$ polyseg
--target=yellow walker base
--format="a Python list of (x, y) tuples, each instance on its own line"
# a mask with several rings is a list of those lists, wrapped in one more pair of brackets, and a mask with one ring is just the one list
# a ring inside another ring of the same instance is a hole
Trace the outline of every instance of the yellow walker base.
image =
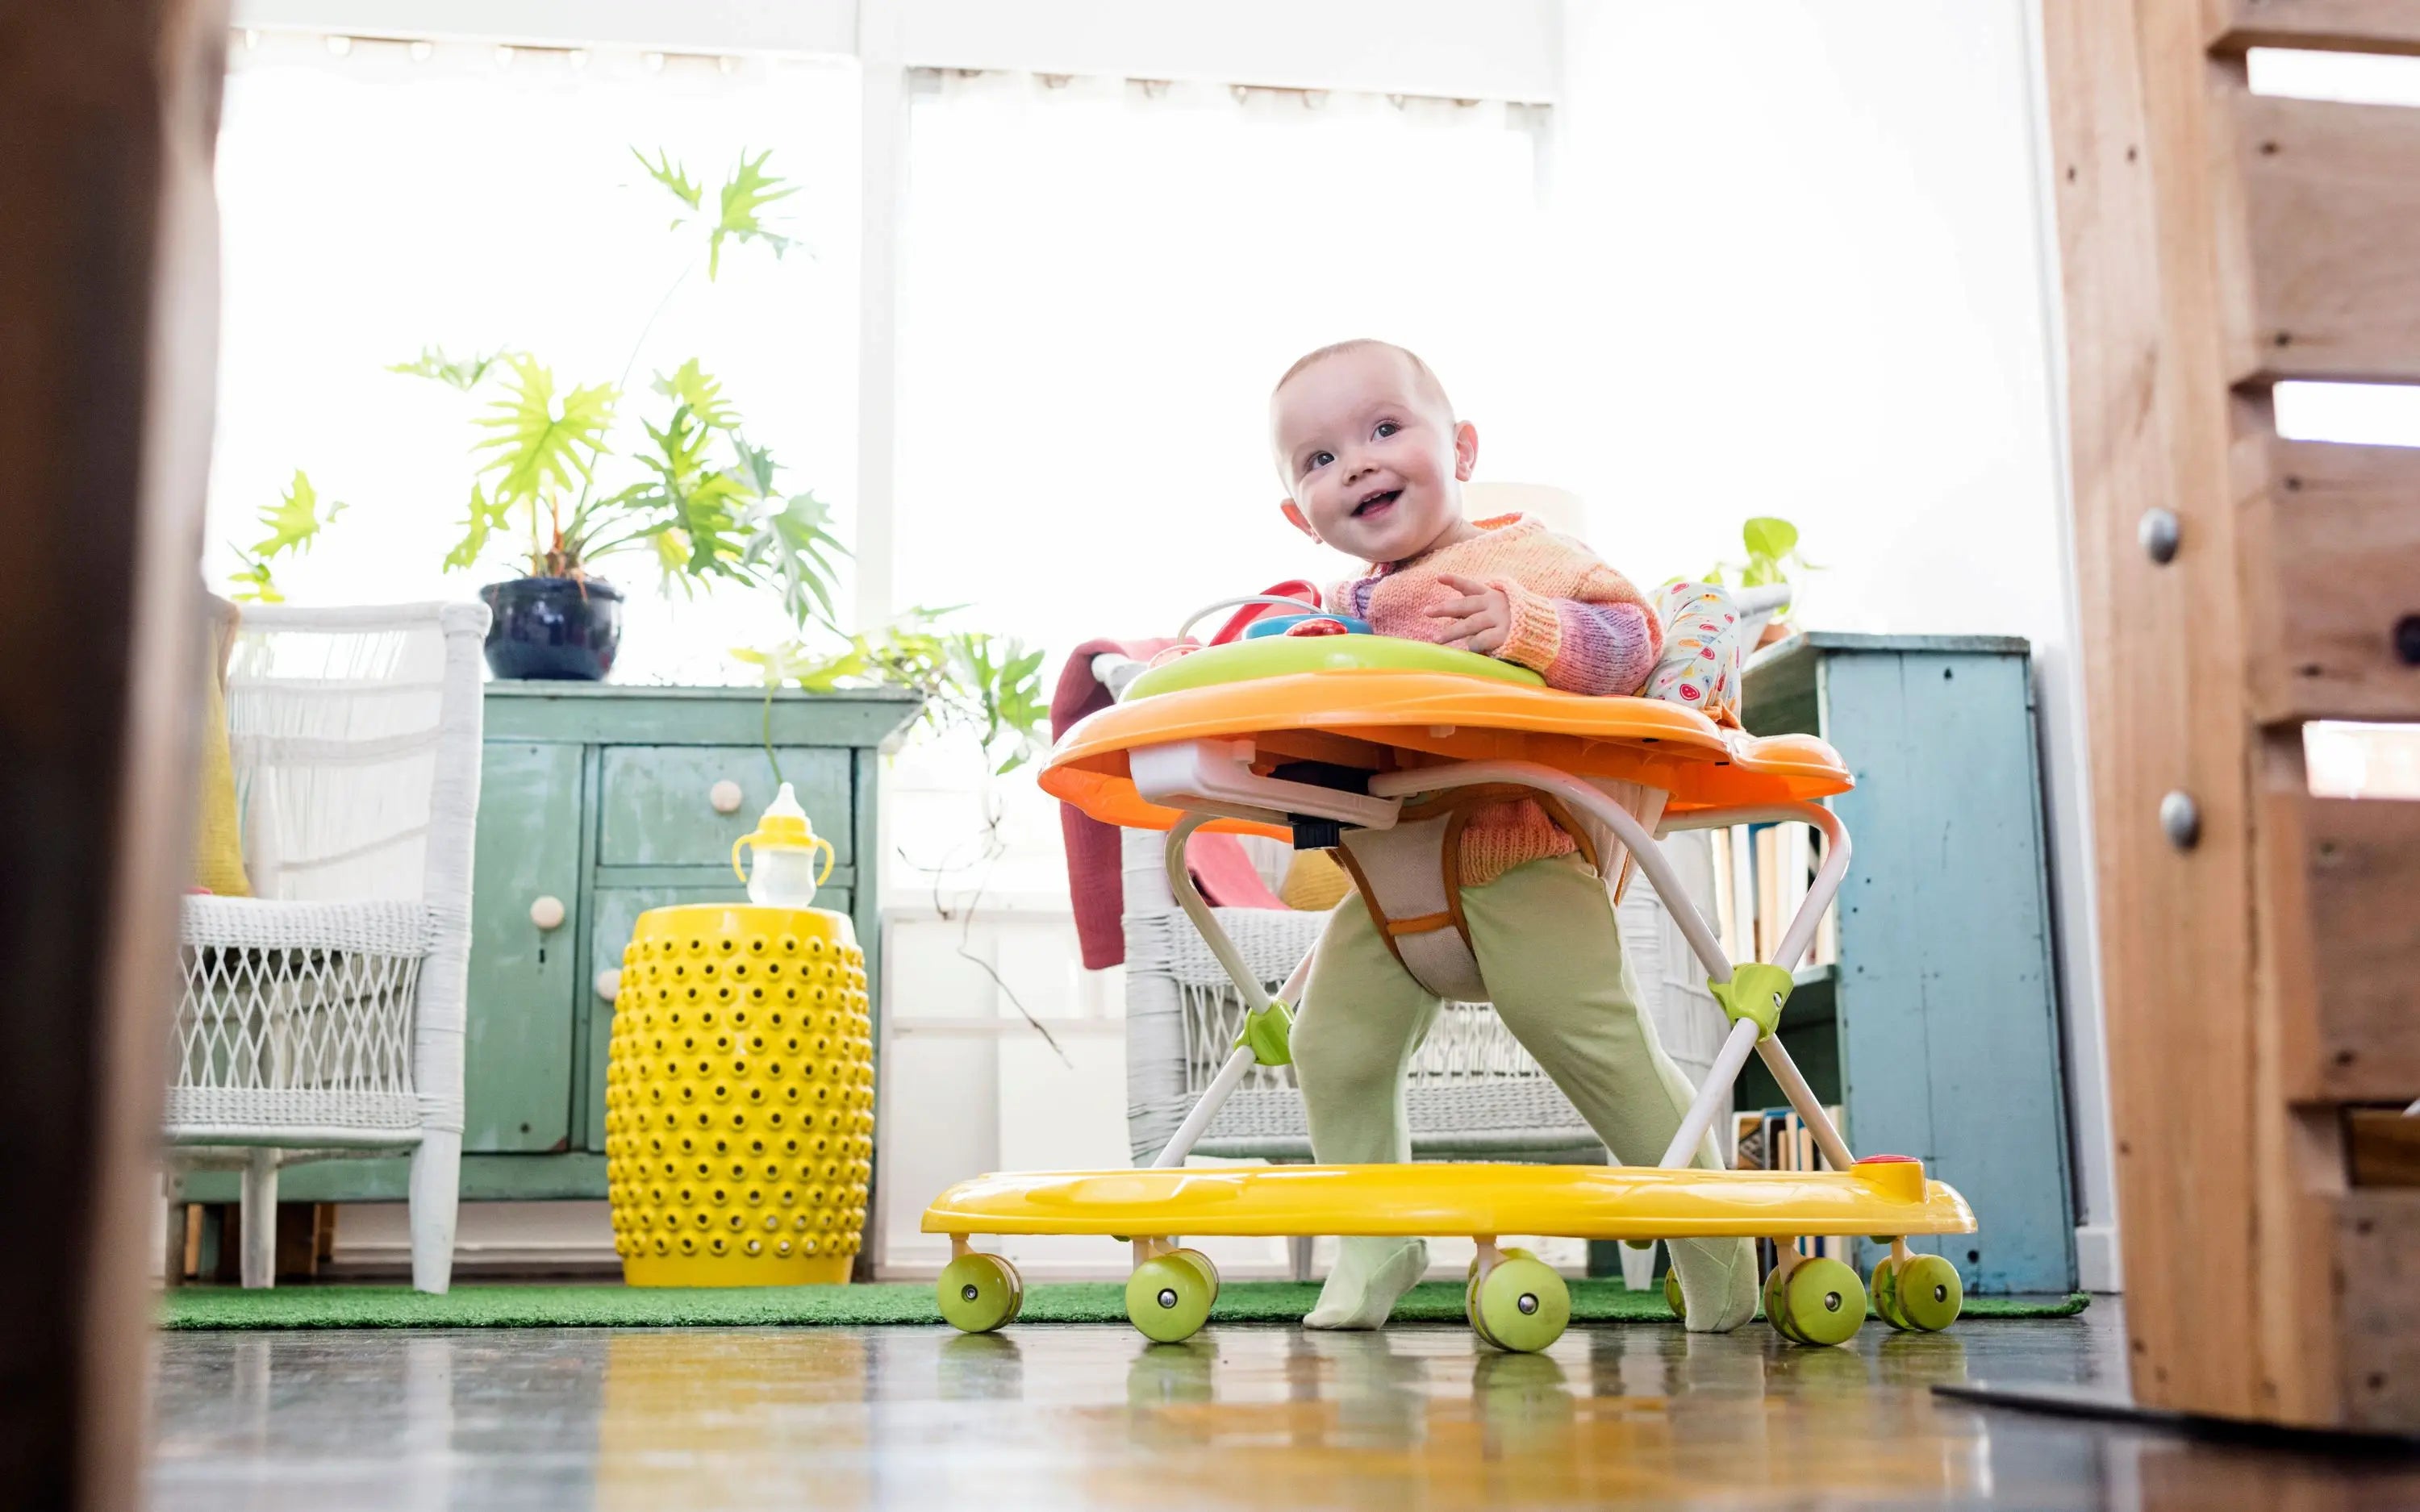
[[(1180, 1237), (1473, 1236), (1481, 1247), (1467, 1285), (1466, 1315), (1482, 1338), (1501, 1348), (1529, 1351), (1551, 1345), (1569, 1318), (1568, 1289), (1559, 1275), (1521, 1249), (1497, 1249), (1495, 1237), (1512, 1233), (1640, 1242), (1674, 1238), (1927, 1235), (1973, 1232), (1976, 1221), (1962, 1196), (1909, 1159), (1879, 1156), (1843, 1170), (1814, 1173), (1481, 1164), (1165, 1168), (992, 1175), (961, 1183), (939, 1196), (923, 1215), (923, 1231), (953, 1236), (954, 1256), (937, 1290), (945, 1319), (970, 1333), (1012, 1322), (1022, 1306), (1022, 1281), (1006, 1259), (971, 1248), (975, 1234), (1105, 1235), (1133, 1242), (1138, 1264), (1126, 1294), (1131, 1321), (1153, 1339), (1173, 1343), (1202, 1327), (1218, 1288), (1215, 1267)], [(1828, 1345), (1852, 1336), (1868, 1313), (1869, 1288), (1840, 1261), (1799, 1258), (1783, 1239), (1784, 1264), (1766, 1287), (1767, 1316), (1793, 1341)], [(1962, 1297), (1954, 1267), (1898, 1244), (1875, 1271), (1874, 1308), (1896, 1328), (1932, 1330), (1953, 1320)]]
[[(1908, 1251), (1905, 1237), (1975, 1231), (1966, 1201), (1906, 1156), (1855, 1158), (1775, 1033), (1792, 979), (1850, 864), (1846, 828), (1819, 800), (1854, 786), (1838, 752), (1811, 735), (1746, 736), (1670, 702), (1559, 693), (1469, 652), (1363, 635), (1247, 641), (1198, 650), (1132, 679), (1119, 701), (1067, 731), (1041, 774), (1042, 787), (1102, 823), (1167, 830), (1171, 890), (1228, 973), (1249, 1011), (1243, 1037), (1149, 1169), (985, 1176), (946, 1191), (924, 1214), (923, 1231), (952, 1236), (954, 1254), (936, 1293), (945, 1319), (970, 1333), (996, 1329), (1018, 1316), (1024, 1290), (1013, 1264), (971, 1246), (975, 1234), (1099, 1234), (1132, 1242), (1136, 1263), (1125, 1295), (1129, 1319), (1153, 1340), (1182, 1340), (1203, 1325), (1218, 1289), (1216, 1268), (1179, 1236), (1470, 1235), (1480, 1245), (1466, 1286), (1466, 1316), (1483, 1341), (1514, 1351), (1547, 1348), (1569, 1320), (1569, 1290), (1555, 1271), (1496, 1237), (1529, 1233), (1647, 1243), (1658, 1239), (1775, 1237), (1781, 1259), (1763, 1288), (1766, 1318), (1794, 1343), (1836, 1346), (1854, 1336), (1870, 1308), (1897, 1329), (1946, 1328), (1962, 1306), (1962, 1278), (1946, 1258)], [(1250, 1066), (1286, 1063), (1289, 1011), (1308, 979), (1308, 959), (1272, 998), (1191, 883), (1183, 846), (1197, 828), (1241, 829), (1330, 845), (1347, 830), (1386, 830), (1438, 795), (1510, 784), (1553, 799), (1593, 841), (1602, 868), (1625, 855), (1654, 888), (1701, 963), (1731, 1029), (1672, 1141), (1652, 1168), (1474, 1164), (1185, 1169), (1186, 1157)], [(1767, 962), (1732, 963), (1654, 842), (1674, 829), (1802, 821), (1824, 836), (1823, 861)], [(1805, 1122), (1830, 1170), (1819, 1172), (1700, 1171), (1690, 1166), (1725, 1095), (1750, 1054), (1759, 1057)], [(1840, 1260), (1799, 1256), (1792, 1236), (1861, 1236), (1890, 1242), (1869, 1285)]]

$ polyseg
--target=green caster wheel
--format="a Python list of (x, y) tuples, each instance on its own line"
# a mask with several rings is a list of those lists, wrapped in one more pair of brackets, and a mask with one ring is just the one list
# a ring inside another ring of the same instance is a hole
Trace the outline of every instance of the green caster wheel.
[(1946, 1329), (1960, 1317), (1962, 1307), (1962, 1281), (1952, 1264), (1937, 1255), (1915, 1254), (1899, 1262), (1886, 1256), (1874, 1267), (1873, 1307), (1895, 1330), (1933, 1333)]
[(1763, 1284), (1761, 1297), (1764, 1315), (1768, 1322), (1776, 1331), (1793, 1342), (1807, 1343), (1792, 1327), (1782, 1294), (1784, 1273), (1777, 1268), (1768, 1273)]
[[(1473, 1330), (1485, 1343), (1502, 1348), (1489, 1332), (1479, 1305), (1480, 1260), (1475, 1254), (1466, 1268), (1466, 1317)], [(1524, 1247), (1511, 1246), (1498, 1252), (1502, 1259), (1535, 1259), (1534, 1253)]]
[(1220, 1290), (1220, 1280), (1214, 1263), (1199, 1250), (1190, 1248), (1181, 1248), (1168, 1252), (1169, 1257), (1191, 1265), (1201, 1275), (1209, 1290), (1211, 1301), (1214, 1304)]
[(1877, 1261), (1867, 1282), (1871, 1311), (1896, 1331), (1909, 1331), (1914, 1327), (1899, 1310), (1897, 1288), (1897, 1262), (1886, 1254)]
[(1802, 1259), (1789, 1273), (1786, 1283), (1776, 1289), (1768, 1282), (1768, 1305), (1778, 1296), (1779, 1311), (1772, 1315), (1786, 1335), (1802, 1344), (1823, 1347), (1847, 1343), (1862, 1324), (1868, 1311), (1866, 1289), (1852, 1268), (1833, 1258)]
[(1564, 1331), (1570, 1317), (1569, 1289), (1558, 1273), (1539, 1260), (1525, 1256), (1506, 1258), (1478, 1278), (1472, 1289), (1470, 1313), (1482, 1338), (1510, 1353), (1533, 1353), (1548, 1348)]
[(1128, 1317), (1137, 1329), (1156, 1343), (1178, 1343), (1193, 1335), (1206, 1321), (1214, 1295), (1214, 1283), (1205, 1273), (1206, 1260), (1199, 1264), (1173, 1252), (1154, 1257), (1138, 1265), (1126, 1284), (1125, 1296)]
[(953, 1258), (940, 1273), (936, 1291), (938, 1306), (947, 1323), (967, 1334), (985, 1334), (1000, 1328), (1013, 1320), (1021, 1309), (1023, 1295), (1021, 1279), (1013, 1265), (994, 1254), (971, 1253)]
[(1687, 1314), (1683, 1291), (1675, 1272), (1668, 1270), (1663, 1279), (1663, 1293), (1668, 1308), (1674, 1318), (1685, 1323)]

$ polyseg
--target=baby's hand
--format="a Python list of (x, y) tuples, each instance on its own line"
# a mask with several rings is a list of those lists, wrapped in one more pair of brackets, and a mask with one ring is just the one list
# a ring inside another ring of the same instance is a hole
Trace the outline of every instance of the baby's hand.
[(1481, 654), (1493, 654), (1503, 646), (1509, 634), (1512, 610), (1505, 591), (1460, 575), (1440, 574), (1442, 583), (1465, 596), (1442, 600), (1426, 608), (1427, 615), (1450, 622), (1441, 643)]

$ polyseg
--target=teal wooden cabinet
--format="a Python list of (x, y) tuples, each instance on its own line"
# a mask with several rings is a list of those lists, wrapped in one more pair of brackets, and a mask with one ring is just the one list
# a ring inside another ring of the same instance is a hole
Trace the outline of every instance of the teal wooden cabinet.
[[(1852, 862), (1837, 903), (1838, 964), (1802, 971), (1780, 1025), (1782, 1039), (1820, 1096), (1844, 1104), (1853, 1150), (1915, 1155), (1969, 1199), (1980, 1232), (1910, 1243), (1949, 1257), (1973, 1292), (2062, 1292), (2075, 1286), (2074, 1227), (2037, 733), (2027, 642), (2001, 637), (1889, 637), (1812, 632), (1791, 639), (1752, 660), (1744, 682), (1744, 721), (1754, 733), (1813, 733), (1838, 748), (1856, 779), (1856, 789), (1828, 801), (1852, 839)], [(1785, 1099), (1754, 1059), (1739, 1080), (1739, 1106), (1780, 1106)]]
[[(881, 750), (919, 711), (914, 695), (883, 691), (840, 695), (765, 694), (759, 689), (499, 682), (488, 685), (469, 984), (463, 1198), (603, 1198), (604, 1089), (613, 1011), (597, 975), (615, 968), (640, 913), (671, 903), (738, 901), (744, 892), (731, 867), (732, 849), (785, 779), (834, 851), (833, 871), (816, 903), (852, 915), (873, 983), (881, 969), (873, 869), (879, 855), (876, 770)], [(309, 1164), (283, 1173), (280, 1197), (289, 1201), (395, 1200), (405, 1196), (408, 1161), (397, 1158)], [(233, 1201), (234, 1177), (204, 1172), (184, 1182), (188, 1201)], [(561, 904), (562, 922), (543, 929), (532, 913), (546, 899)], [(736, 784), (740, 800), (725, 813), (712, 799), (720, 783)]]

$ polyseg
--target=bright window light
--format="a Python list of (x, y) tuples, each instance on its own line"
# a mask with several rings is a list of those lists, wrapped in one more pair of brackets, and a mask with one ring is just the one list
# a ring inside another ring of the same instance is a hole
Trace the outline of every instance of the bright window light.
[(2420, 446), (2420, 391), (2401, 385), (2295, 381), (2277, 384), (2273, 392), (2278, 433), (2289, 439), (2356, 444)]
[[(1267, 435), (1267, 394), (1290, 361), (1316, 345), (1366, 334), (1410, 346), (1436, 368), (1461, 412), (1481, 424), (1481, 476), (1521, 479), (1525, 444), (1515, 416), (1537, 413), (1541, 228), (1534, 135), (1503, 106), (1181, 86), (954, 74), (914, 104), (904, 279), (894, 604), (959, 605), (966, 625), (1016, 635), (1053, 653), (1046, 676), (1078, 641), (1100, 636), (1170, 637), (1191, 608), (1295, 577), (1332, 580), (1357, 565), (1307, 543), (1284, 523)], [(896, 896), (921, 894), (936, 866), (1004, 895), (1064, 895), (1055, 810), (1020, 772), (986, 798), (973, 792), (971, 751), (932, 747), (902, 757), (892, 786)], [(975, 868), (986, 801), (1000, 819), (994, 866)]]
[[(537, 354), (565, 386), (629, 378), (604, 477), (632, 482), (642, 411), (656, 413), (651, 377), (697, 356), (783, 467), (783, 485), (854, 509), (859, 117), (855, 71), (846, 65), (675, 58), (651, 72), (639, 55), (355, 40), (340, 58), (315, 39), (269, 35), (233, 54), (217, 166), (224, 239), (221, 371), (205, 572), (223, 594), (236, 544), (257, 538), (256, 516), (304, 469), (321, 498), (349, 505), (306, 558), (278, 563), (279, 583), (295, 601), (326, 604), (462, 597), (512, 570), (501, 548), (484, 570), (444, 574), (441, 561), (463, 530), (477, 399), (385, 369), (434, 344), (458, 356), (509, 347)], [(767, 594), (666, 602), (649, 557), (608, 559), (598, 570), (628, 594), (621, 681), (750, 681), (726, 648), (778, 640), (785, 622)], [(778, 262), (762, 246), (726, 247), (716, 283), (697, 264), (702, 234), (666, 230), (677, 204), (633, 161), (631, 147), (667, 150), (714, 194), (742, 150), (771, 152), (765, 168), (800, 186), (780, 208), (800, 244)]]
[(1276, 378), (1303, 350), (1341, 338), (1379, 335), (1421, 352), (1465, 413), (1481, 422), (1481, 475), (1522, 477), (1517, 443), (1486, 424), (1513, 410), (1537, 334), (1528, 302), (1541, 247), (1533, 139), (1501, 109), (1334, 95), (1314, 108), (1295, 94), (1145, 88), (1117, 81), (1050, 87), (1022, 76), (985, 76), (919, 100), (913, 117), (903, 342), (896, 602), (969, 603), (976, 618), (1060, 650), (1090, 635), (1171, 635), (1187, 608), (1294, 576), (1338, 578), (1354, 564), (1308, 545), (1282, 521), (1267, 435), (1267, 396)]

